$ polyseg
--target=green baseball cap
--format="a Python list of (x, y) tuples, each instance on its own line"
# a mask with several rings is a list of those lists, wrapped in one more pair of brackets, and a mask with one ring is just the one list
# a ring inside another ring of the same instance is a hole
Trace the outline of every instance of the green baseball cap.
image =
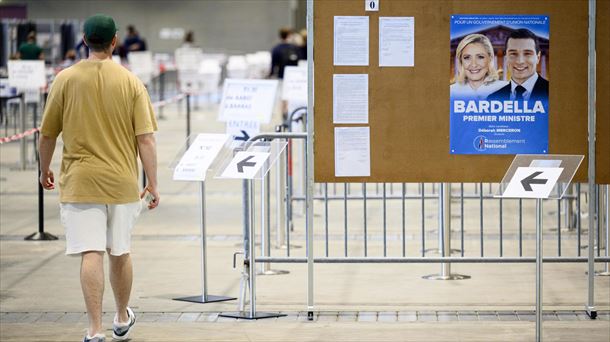
[(98, 14), (88, 18), (84, 24), (84, 34), (87, 41), (92, 43), (99, 44), (110, 42), (113, 38), (118, 30), (113, 19), (107, 15)]

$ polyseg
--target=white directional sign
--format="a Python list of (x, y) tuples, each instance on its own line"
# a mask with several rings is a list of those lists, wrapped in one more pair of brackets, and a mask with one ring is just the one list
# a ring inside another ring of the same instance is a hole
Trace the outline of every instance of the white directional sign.
[(269, 123), (271, 118), (275, 103), (278, 80), (232, 79), (225, 80), (221, 104), (219, 110), (219, 121), (238, 120), (256, 120), (263, 123)]
[(502, 197), (516, 198), (548, 198), (556, 183), (565, 168), (559, 167), (518, 167), (503, 193), (502, 192)]
[(37, 89), (45, 86), (46, 84), (45, 70), (44, 61), (8, 61), (8, 78), (10, 87), (13, 87), (21, 89)]
[(189, 147), (180, 160), (174, 170), (173, 179), (184, 181), (205, 181), (206, 172), (224, 145), (228, 141), (229, 136), (225, 134), (198, 134), (196, 138)]
[(242, 142), (248, 141), (252, 137), (260, 133), (260, 122), (252, 120), (228, 120), (226, 126), (226, 133), (232, 136), (235, 141)]
[(251, 152), (241, 151), (236, 154), (225, 169), (219, 178), (230, 178), (249, 179), (253, 179), (270, 156), (270, 152)]

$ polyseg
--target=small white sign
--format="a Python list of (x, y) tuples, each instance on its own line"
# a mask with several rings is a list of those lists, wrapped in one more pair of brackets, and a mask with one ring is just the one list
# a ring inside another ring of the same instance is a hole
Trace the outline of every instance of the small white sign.
[(365, 0), (365, 11), (379, 11), (379, 0)]
[(128, 59), (129, 67), (132, 73), (136, 75), (144, 84), (148, 84), (152, 79), (154, 68), (152, 53), (149, 51), (133, 51), (128, 54)]
[(277, 80), (228, 79), (227, 79), (225, 81), (221, 103), (219, 111), (219, 121), (238, 120), (256, 120), (262, 123), (269, 123), (273, 112), (278, 84)]
[(307, 77), (308, 71), (306, 67), (294, 66), (286, 66), (284, 70), (284, 76), (282, 84), (282, 99), (293, 102), (307, 103), (307, 96), (308, 88)]
[(225, 169), (220, 177), (221, 178), (253, 179), (269, 157), (271, 153), (265, 152), (253, 152), (241, 151), (236, 154)]
[(230, 136), (223, 134), (198, 134), (196, 138), (189, 147), (180, 160), (174, 170), (173, 179), (183, 181), (205, 181), (206, 173), (208, 169)]
[(256, 135), (260, 132), (260, 122), (252, 120), (228, 120), (226, 126), (226, 133), (234, 138), (232, 139), (239, 142), (246, 142), (252, 137)]
[(21, 89), (37, 89), (46, 86), (46, 82), (44, 61), (8, 61), (8, 72), (9, 86)]
[(501, 197), (517, 198), (548, 198), (557, 181), (561, 175), (564, 169), (557, 167), (518, 167), (503, 193), (502, 193)]
[(175, 61), (176, 67), (180, 70), (198, 70), (200, 66), (203, 56), (203, 51), (199, 48), (195, 48), (183, 47), (175, 50)]

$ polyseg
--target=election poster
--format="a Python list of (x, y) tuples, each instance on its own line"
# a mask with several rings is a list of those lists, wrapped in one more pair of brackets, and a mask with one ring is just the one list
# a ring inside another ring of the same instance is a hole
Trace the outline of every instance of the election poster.
[(452, 15), (450, 23), (450, 47), (451, 59), (450, 82), (450, 154), (548, 154), (549, 100), (549, 17), (542, 15)]

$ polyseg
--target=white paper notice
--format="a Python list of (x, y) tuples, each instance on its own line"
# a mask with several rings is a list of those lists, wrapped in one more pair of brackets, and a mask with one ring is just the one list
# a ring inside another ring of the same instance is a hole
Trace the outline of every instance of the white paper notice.
[(368, 74), (335, 74), (333, 77), (333, 123), (368, 123)]
[(282, 100), (295, 101), (301, 103), (307, 103), (307, 94), (308, 89), (307, 76), (308, 70), (306, 67), (290, 66), (286, 66), (284, 70), (284, 75), (282, 85)]
[(182, 157), (174, 170), (173, 179), (187, 181), (205, 181), (206, 173), (208, 169), (230, 136), (223, 134), (198, 134), (196, 138)]
[(218, 116), (220, 121), (237, 120), (257, 120), (263, 123), (269, 123), (271, 118), (275, 103), (278, 84), (277, 80), (234, 79), (226, 79), (224, 85), (222, 98)]
[(45, 70), (44, 61), (8, 61), (8, 78), (9, 86), (22, 89), (37, 89), (45, 86), (46, 84)]
[(369, 66), (369, 16), (334, 16), (334, 65)]
[(363, 177), (370, 176), (370, 131), (369, 127), (335, 127), (335, 177)]
[(414, 17), (379, 17), (379, 67), (410, 67), (414, 66)]

